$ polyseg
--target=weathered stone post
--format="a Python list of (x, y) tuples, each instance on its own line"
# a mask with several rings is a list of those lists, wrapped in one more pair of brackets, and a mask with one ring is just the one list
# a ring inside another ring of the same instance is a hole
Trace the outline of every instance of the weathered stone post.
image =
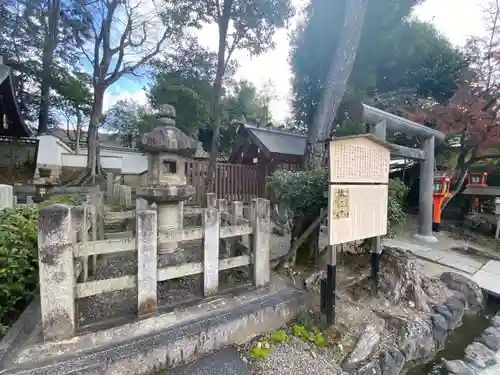
[(138, 253), (138, 272), (137, 276), (138, 294), (138, 318), (144, 318), (152, 315), (157, 312), (157, 268), (158, 264), (157, 255), (157, 213), (153, 210), (138, 211), (136, 217), (136, 245)]
[(38, 221), (39, 276), (43, 337), (48, 340), (69, 338), (75, 335), (75, 285), (73, 251), (73, 246), (76, 240), (76, 236), (73, 219), (73, 207), (66, 205), (53, 205), (43, 209), (39, 214)]
[[(243, 202), (239, 201), (235, 201), (231, 203), (231, 225), (240, 225), (240, 222), (243, 218)], [(240, 240), (241, 242), (241, 238), (237, 237), (233, 237), (230, 241), (230, 246), (229, 250), (230, 256), (237, 256), (236, 251), (237, 245)]]
[(107, 173), (106, 176), (106, 197), (108, 202), (112, 202), (113, 197), (114, 185), (113, 187), (114, 179), (113, 173)]
[(136, 201), (136, 211), (139, 211), (146, 210), (150, 207), (148, 207), (148, 203), (145, 199), (141, 198), (137, 198)]
[[(174, 127), (175, 123), (175, 109), (170, 106), (164, 106), (163, 111), (158, 116), (159, 125), (152, 131), (143, 135), (139, 147), (148, 154), (148, 169), (147, 176), (148, 186), (137, 188), (137, 196), (146, 199), (150, 204), (155, 203), (158, 208), (158, 231), (163, 232), (174, 231), (179, 229), (183, 224), (179, 223), (180, 217), (180, 203), (189, 199), (196, 193), (194, 187), (186, 184), (185, 165), (186, 159), (194, 154), (197, 149), (197, 142), (183, 133), (179, 129)], [(178, 250), (176, 242), (160, 244), (158, 250), (160, 263), (164, 265), (167, 255)]]
[[(219, 253), (224, 254), (229, 257), (230, 253), (230, 239), (220, 239), (219, 242)], [(222, 214), (227, 214), (228, 212), (228, 203), (226, 199), (217, 199), (216, 202), (216, 207), (219, 212), (221, 218), (222, 218)]]
[(206, 196), (207, 208), (215, 208), (216, 206), (216, 194), (214, 193), (207, 193)]
[(126, 185), (122, 185), (123, 203), (126, 208), (128, 208), (132, 207), (132, 194), (131, 187)]
[(269, 200), (259, 198), (251, 200), (250, 215), (254, 232), (253, 235), (253, 254), (254, 280), (255, 286), (260, 287), (266, 285), (270, 282), (270, 234), (271, 230), (270, 211), (270, 204)]
[(0, 184), (0, 209), (13, 208), (14, 201), (13, 197), (13, 186), (10, 185)]
[(203, 264), (204, 272), (203, 271), (204, 279), (204, 295), (209, 296), (216, 293), (218, 289), (219, 265), (219, 242), (220, 220), (220, 212), (215, 208), (209, 207), (205, 209), (204, 216), (204, 260)]

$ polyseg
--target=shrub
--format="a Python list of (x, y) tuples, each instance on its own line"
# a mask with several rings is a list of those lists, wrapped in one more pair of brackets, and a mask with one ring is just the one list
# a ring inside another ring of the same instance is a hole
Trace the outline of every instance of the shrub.
[[(325, 193), (327, 190), (327, 172), (322, 169), (315, 169), (295, 172), (285, 171), (278, 171), (268, 178), (268, 184), (273, 190), (280, 205), (283, 205), (287, 212), (281, 219), (289, 218), (292, 223), (299, 218), (317, 214), (321, 209), (326, 208), (328, 199)], [(409, 190), (400, 179), (389, 179), (389, 186), (388, 209), (388, 223), (390, 228), (395, 225), (404, 223), (406, 218), (404, 207), (406, 199)]]
[(77, 195), (59, 195), (55, 196), (52, 196), (48, 199), (38, 204), (39, 209), (50, 206), (50, 205), (59, 204), (63, 204), (72, 205), (76, 206), (81, 205), (85, 202), (86, 198), (85, 196)]
[(389, 230), (393, 229), (394, 226), (403, 224), (406, 220), (406, 214), (404, 208), (409, 189), (399, 178), (394, 179), (390, 179), (389, 182), (388, 207), (388, 220)]
[(301, 217), (306, 217), (318, 214), (322, 208), (326, 207), (328, 199), (325, 193), (327, 190), (327, 174), (325, 170), (321, 169), (311, 169), (313, 170), (298, 171), (294, 172), (288, 171), (278, 171), (268, 178), (268, 182), (280, 204), (284, 206), (288, 212), (288, 217), (293, 221)]
[(38, 280), (37, 265), (37, 225), (38, 207), (35, 205), (20, 209), (8, 209), (0, 211), (0, 324), (5, 327), (11, 320), (16, 318), (15, 312), (30, 300), (36, 289)]
[(55, 196), (39, 204), (35, 204), (21, 208), (0, 210), (0, 336), (4, 333), (8, 325), (16, 319), (21, 311), (30, 300), (37, 289), (38, 279), (37, 221), (39, 210), (53, 204), (80, 205), (86, 197), (74, 196)]

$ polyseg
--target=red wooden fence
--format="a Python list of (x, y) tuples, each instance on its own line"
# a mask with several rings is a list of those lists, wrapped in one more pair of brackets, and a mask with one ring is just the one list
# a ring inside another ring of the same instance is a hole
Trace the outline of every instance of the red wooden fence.
[[(265, 178), (264, 171), (255, 166), (223, 163), (217, 163), (216, 167), (215, 186), (215, 190), (218, 199), (226, 199), (230, 202), (235, 201), (249, 202), (252, 198), (262, 197), (266, 197)], [(196, 204), (203, 204), (204, 199), (206, 192), (205, 182), (208, 169), (208, 162), (204, 161), (188, 161), (186, 164), (186, 171), (187, 183), (195, 187), (196, 191), (196, 195), (193, 199)]]

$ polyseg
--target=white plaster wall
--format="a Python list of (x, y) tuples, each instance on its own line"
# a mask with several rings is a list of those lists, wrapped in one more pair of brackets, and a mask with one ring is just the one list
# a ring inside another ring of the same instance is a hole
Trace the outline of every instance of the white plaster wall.
[[(62, 156), (62, 166), (66, 167), (85, 168), (87, 164), (87, 154), (73, 154), (63, 153)], [(101, 155), (101, 166), (106, 169), (116, 169), (121, 170), (123, 161), (122, 157), (116, 156), (107, 156)]]
[(71, 148), (66, 145), (58, 138), (51, 135), (43, 135), (38, 137), (39, 141), (38, 155), (37, 164), (39, 165), (58, 166), (62, 166), (62, 153), (72, 153)]
[[(74, 151), (57, 137), (50, 135), (38, 136), (39, 141), (38, 158), (37, 162), (38, 166), (46, 165), (52, 168), (57, 167), (85, 167), (87, 151), (86, 147), (81, 147), (79, 154), (74, 154)], [(129, 149), (117, 147), (107, 148), (105, 146), (100, 149), (102, 166), (105, 168), (122, 170), (122, 174), (133, 175), (139, 175), (147, 170), (147, 156), (136, 149)]]
[[(141, 152), (135, 149), (118, 148), (108, 149), (105, 147), (101, 147), (100, 151), (101, 157), (109, 156), (114, 157), (118, 157), (122, 158), (122, 174), (128, 174), (133, 175), (140, 174), (147, 170), (147, 156)], [(81, 153), (87, 155), (87, 149), (82, 147)]]

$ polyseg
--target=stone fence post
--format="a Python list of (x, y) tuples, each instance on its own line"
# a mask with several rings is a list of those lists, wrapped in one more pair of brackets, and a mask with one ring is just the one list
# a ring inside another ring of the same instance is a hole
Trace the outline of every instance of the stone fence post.
[(14, 207), (14, 203), (13, 186), (10, 185), (0, 184), (0, 210)]
[(108, 202), (112, 202), (113, 198), (114, 186), (113, 187), (114, 182), (114, 178), (113, 173), (109, 173), (109, 171), (106, 175), (106, 198)]
[(262, 198), (255, 198), (257, 199), (252, 199), (250, 209), (250, 217), (254, 231), (252, 244), (254, 275), (254, 282), (256, 287), (260, 287), (266, 285), (270, 282), (270, 235), (271, 231), (270, 210), (270, 201)]
[(152, 315), (157, 312), (157, 266), (158, 262), (157, 245), (157, 232), (158, 228), (157, 217), (157, 212), (153, 210), (143, 210), (136, 213), (136, 246), (138, 254), (137, 274), (138, 300), (138, 318), (144, 318)]
[(139, 211), (146, 210), (149, 208), (149, 204), (148, 204), (147, 200), (144, 199), (139, 197), (140, 198), (136, 198), (136, 211)]
[[(239, 201), (232, 201), (231, 204), (231, 225), (235, 226), (240, 224), (240, 223), (243, 218), (243, 202)], [(229, 242), (229, 247), (228, 251), (231, 256), (236, 256), (238, 255), (236, 251), (238, 242), (239, 242), (243, 239), (240, 237), (233, 237)]]
[(38, 219), (38, 247), (41, 312), (43, 336), (46, 340), (70, 338), (75, 335), (75, 283), (74, 270), (73, 247), (76, 240), (76, 235), (73, 217), (74, 207), (66, 205), (52, 205), (41, 210)]
[(123, 195), (122, 199), (123, 201), (123, 205), (127, 208), (131, 208), (132, 206), (132, 192), (131, 187), (126, 185), (122, 185), (122, 195)]
[(216, 207), (216, 194), (214, 193), (208, 193), (207, 192), (206, 197), (207, 208), (212, 208)]
[(219, 270), (219, 247), (220, 213), (215, 207), (207, 207), (204, 212), (204, 259), (203, 263), (204, 289), (204, 296), (209, 296), (217, 292), (218, 288)]

